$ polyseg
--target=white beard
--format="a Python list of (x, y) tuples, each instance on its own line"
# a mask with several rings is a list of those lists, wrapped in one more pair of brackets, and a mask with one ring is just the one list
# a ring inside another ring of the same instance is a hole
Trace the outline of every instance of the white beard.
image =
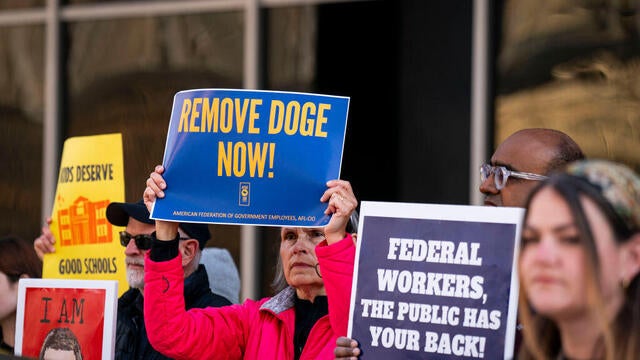
[[(138, 289), (143, 289), (144, 285), (144, 270), (140, 270), (132, 269), (127, 266), (126, 269), (127, 280), (130, 287)], [(125, 261), (126, 265), (131, 264), (140, 265), (144, 266), (144, 258), (137, 259), (137, 258), (128, 257)]]

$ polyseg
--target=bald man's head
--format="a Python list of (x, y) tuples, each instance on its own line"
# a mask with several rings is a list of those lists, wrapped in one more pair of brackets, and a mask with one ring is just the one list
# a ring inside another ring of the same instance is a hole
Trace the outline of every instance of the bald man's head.
[[(557, 130), (541, 128), (532, 128), (517, 131), (504, 140), (498, 147), (491, 158), (491, 166), (503, 166), (509, 170), (514, 171), (545, 175), (563, 168), (569, 162), (584, 158), (584, 155), (577, 143), (566, 134)], [(536, 181), (510, 177), (504, 187), (500, 190), (496, 188), (493, 175), (487, 178), (480, 186), (480, 190), (485, 196), (485, 205), (523, 207), (529, 193), (537, 183)]]

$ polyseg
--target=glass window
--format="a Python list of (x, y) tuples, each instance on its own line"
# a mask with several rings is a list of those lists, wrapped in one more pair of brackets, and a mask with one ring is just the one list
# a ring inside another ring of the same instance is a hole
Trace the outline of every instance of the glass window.
[(3, 220), (0, 224), (0, 235), (12, 233), (29, 241), (39, 234), (41, 226), (41, 195), (43, 132), (43, 72), (44, 26), (16, 26), (14, 27), (0, 27), (0, 90), (0, 129), (0, 162), (3, 168), (0, 172), (0, 183), (4, 189), (0, 193), (0, 216)]
[(541, 7), (537, 1), (506, 1), (502, 14), (502, 33), (498, 35), (500, 45), (497, 61), (496, 144), (518, 129), (529, 127), (547, 127), (564, 131), (576, 140), (588, 157), (606, 158), (625, 163), (640, 172), (640, 100), (635, 89), (640, 81), (640, 49), (637, 45), (640, 16), (631, 2), (606, 1), (590, 3), (555, 2)]
[(119, 132), (123, 134), (126, 194), (127, 201), (136, 201), (141, 197), (145, 180), (155, 165), (161, 164), (173, 98), (176, 92), (190, 88), (242, 87), (243, 16), (239, 12), (214, 14), (72, 23), (68, 30), (70, 40), (67, 66), (69, 89), (67, 137)]
[(0, 2), (0, 10), (20, 10), (32, 8), (43, 7), (45, 6), (45, 0), (4, 0)]
[(266, 86), (270, 89), (307, 92), (311, 90), (315, 79), (316, 57), (316, 32), (317, 28), (316, 19), (317, 6), (298, 6), (292, 7), (273, 8), (266, 11), (267, 32), (266, 36)]
[[(69, 43), (66, 66), (68, 74), (68, 117), (66, 137), (122, 132), (125, 175), (126, 201), (135, 202), (141, 198), (146, 179), (155, 166), (162, 162), (173, 97), (177, 91), (195, 88), (242, 88), (244, 16), (242, 12), (224, 12), (222, 13), (77, 22), (68, 25)], [(212, 225), (212, 239), (207, 245), (228, 248), (238, 262), (239, 244), (239, 227)]]

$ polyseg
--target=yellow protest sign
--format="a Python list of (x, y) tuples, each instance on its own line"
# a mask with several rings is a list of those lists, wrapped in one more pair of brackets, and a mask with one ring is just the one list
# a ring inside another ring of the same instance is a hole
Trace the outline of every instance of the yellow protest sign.
[(52, 215), (51, 230), (56, 240), (56, 252), (44, 255), (43, 278), (96, 279), (119, 281), (118, 289), (119, 295), (128, 289), (123, 248), (120, 244), (118, 231), (122, 228), (114, 226), (107, 220), (106, 209), (110, 202), (124, 202), (124, 172), (121, 133), (68, 138), (64, 144)]

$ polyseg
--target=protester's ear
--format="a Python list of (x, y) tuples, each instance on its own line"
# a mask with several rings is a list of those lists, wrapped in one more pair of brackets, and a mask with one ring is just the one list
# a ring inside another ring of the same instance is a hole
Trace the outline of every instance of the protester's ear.
[(636, 233), (624, 244), (626, 255), (623, 264), (623, 283), (628, 283), (637, 276), (640, 271), (640, 233)]
[(189, 263), (195, 256), (198, 250), (199, 244), (197, 240), (193, 239), (189, 239), (185, 240), (180, 240), (180, 250), (182, 258), (182, 262), (183, 266)]

